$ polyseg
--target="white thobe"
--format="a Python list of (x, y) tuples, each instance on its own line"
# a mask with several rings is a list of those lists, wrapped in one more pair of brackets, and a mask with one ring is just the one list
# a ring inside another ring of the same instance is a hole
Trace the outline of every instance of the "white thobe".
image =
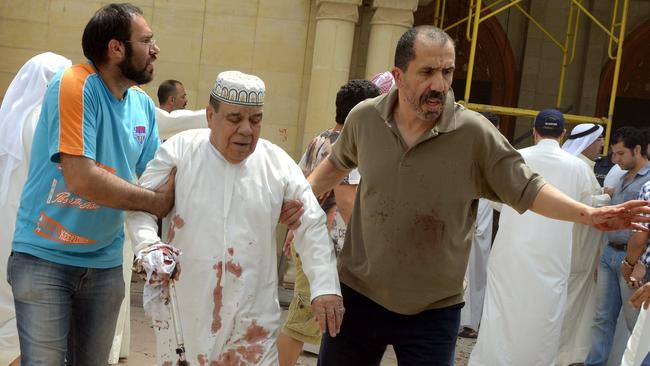
[[(504, 205), (501, 212), (499, 228), (488, 262), (486, 297), (479, 336), (469, 362), (469, 366), (506, 366), (511, 365), (544, 366), (553, 365), (558, 351), (560, 334), (566, 301), (566, 291), (571, 262), (572, 223), (550, 219), (529, 211), (521, 215), (510, 207)], [(556, 140), (543, 139), (536, 145), (519, 151), (531, 170), (542, 175), (546, 181), (574, 199), (590, 204), (591, 194), (590, 171), (580, 159), (562, 150)]]
[[(172, 167), (177, 166), (175, 189), (175, 206), (163, 224), (166, 241), (180, 249), (181, 278), (176, 285), (187, 358), (208, 364), (214, 361), (242, 365), (277, 365), (277, 352), (275, 342), (280, 324), (280, 309), (277, 297), (276, 228), (283, 200), (300, 199), (305, 205), (300, 227), (295, 232), (295, 244), (311, 286), (312, 299), (323, 294), (340, 294), (334, 249), (327, 232), (325, 216), (300, 169), (284, 151), (267, 141), (260, 139), (254, 152), (240, 164), (230, 164), (209, 141), (210, 129), (182, 131), (163, 144), (141, 177), (140, 184), (148, 188), (156, 187), (165, 180)], [(154, 216), (141, 212), (129, 212), (126, 224), (136, 246), (134, 252), (158, 240)], [(175, 363), (175, 338), (171, 321), (154, 323), (157, 340), (157, 364), (169, 361)]]
[(130, 299), (131, 292), (130, 292), (132, 272), (132, 265), (133, 253), (130, 239), (126, 235), (123, 246), (123, 279), (125, 283), (125, 292), (118, 315), (115, 331), (112, 344), (109, 354), (108, 364), (118, 364), (120, 358), (128, 358), (130, 351), (130, 308), (131, 304)]
[(641, 307), (641, 310), (637, 319), (637, 321), (631, 335), (628, 340), (626, 349), (622, 359), (621, 366), (640, 366), (641, 364), (650, 352), (650, 317), (648, 313), (650, 310), (646, 310)]
[[(605, 233), (588, 225), (575, 224), (573, 228), (573, 237), (570, 275), (568, 281), (567, 303), (560, 341), (560, 348), (556, 362), (556, 366), (565, 366), (575, 363), (582, 363), (586, 358), (591, 346), (591, 331), (596, 303), (596, 283), (594, 275), (600, 255), (600, 249), (604, 246), (606, 239)], [(593, 172), (590, 176), (592, 193), (591, 206), (598, 207), (604, 206), (610, 203), (610, 196), (604, 193)], [(593, 171), (594, 162), (581, 154), (577, 156)]]
[[(0, 267), (6, 271), (8, 258), (11, 252), (17, 212), (23, 187), (27, 178), (33, 136), (40, 113), (41, 107), (40, 105), (26, 116), (22, 131), (23, 155), (22, 162), (11, 172), (5, 205), (0, 205), (0, 220), (3, 224), (3, 228), (0, 232)], [(13, 296), (11, 286), (3, 279), (0, 283), (0, 365), (7, 365), (19, 356), (20, 352)]]
[[(0, 268), (6, 274), (8, 258), (12, 248), (12, 243), (20, 197), (27, 176), (34, 131), (40, 114), (43, 96), (49, 82), (57, 72), (71, 65), (71, 61), (64, 57), (50, 52), (45, 52), (31, 58), (20, 69), (8, 87), (0, 106), (0, 221), (3, 225), (0, 229)], [(0, 283), (0, 365), (7, 365), (19, 356), (19, 345), (15, 314), (13, 295), (8, 283), (3, 279)]]
[(205, 109), (197, 110), (191, 110), (181, 109), (168, 112), (159, 108), (156, 108), (156, 121), (161, 139), (165, 140), (178, 133), (186, 130), (193, 129), (203, 128), (207, 127), (206, 111)]
[(478, 330), (483, 308), (483, 304), (485, 293), (487, 264), (489, 253), (492, 243), (492, 227), (493, 209), (489, 201), (485, 199), (479, 199), (475, 227), (466, 274), (466, 278), (468, 283), (465, 292), (465, 305), (461, 311), (461, 326), (466, 326), (474, 330)]

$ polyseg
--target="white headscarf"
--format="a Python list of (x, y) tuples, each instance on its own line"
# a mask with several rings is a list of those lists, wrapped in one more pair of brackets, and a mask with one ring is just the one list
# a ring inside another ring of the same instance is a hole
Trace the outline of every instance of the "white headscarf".
[(569, 136), (562, 146), (562, 149), (576, 156), (580, 155), (584, 150), (601, 136), (603, 131), (603, 127), (599, 125), (589, 123), (576, 125)]
[(22, 136), (23, 127), (26, 119), (35, 108), (42, 104), (44, 94), (50, 80), (59, 70), (71, 66), (71, 61), (64, 57), (50, 52), (46, 52), (33, 57), (23, 65), (9, 86), (0, 107), (0, 206), (4, 205), (6, 201), (10, 177), (13, 170), (20, 165), (23, 159), (24, 151)]

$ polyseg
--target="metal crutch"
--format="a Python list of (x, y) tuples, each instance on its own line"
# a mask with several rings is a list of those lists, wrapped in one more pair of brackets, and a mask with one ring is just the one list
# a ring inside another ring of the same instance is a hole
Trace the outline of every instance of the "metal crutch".
[(186, 359), (185, 354), (184, 341), (182, 329), (182, 325), (179, 312), (178, 311), (178, 302), (176, 294), (175, 283), (174, 279), (169, 279), (169, 287), (170, 305), (171, 309), (173, 326), (174, 328), (176, 341), (177, 345), (176, 352), (179, 358), (178, 366), (189, 366)]

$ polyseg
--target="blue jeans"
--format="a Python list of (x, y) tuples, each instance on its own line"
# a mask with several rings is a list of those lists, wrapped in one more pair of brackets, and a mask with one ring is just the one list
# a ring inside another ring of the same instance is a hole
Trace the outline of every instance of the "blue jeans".
[(21, 353), (21, 366), (40, 365), (63, 365), (67, 355), (67, 365), (107, 365), (119, 311), (125, 290), (121, 266), (108, 269), (100, 269), (76, 267), (53, 263), (24, 253), (12, 252), (8, 262), (7, 279), (12, 288), (14, 298)]
[(388, 344), (393, 345), (399, 366), (454, 366), (454, 355), (462, 304), (440, 309), (429, 310), (413, 315), (404, 315), (393, 312), (376, 303), (345, 285), (341, 284), (344, 305), (346, 310), (339, 334), (332, 339), (326, 331), (322, 339), (318, 362), (318, 366), (378, 366)]
[(627, 286), (620, 272), (621, 263), (626, 254), (626, 251), (618, 251), (607, 244), (600, 258), (597, 276), (597, 292), (596, 309), (592, 331), (592, 339), (590, 351), (585, 362), (586, 366), (598, 366), (606, 364), (611, 350), (618, 317), (622, 307), (627, 327), (631, 332), (640, 313), (629, 305), (628, 300), (634, 291)]

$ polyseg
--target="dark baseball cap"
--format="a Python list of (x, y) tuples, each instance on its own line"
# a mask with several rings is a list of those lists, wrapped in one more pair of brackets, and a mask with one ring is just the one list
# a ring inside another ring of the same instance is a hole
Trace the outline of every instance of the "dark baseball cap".
[(554, 135), (560, 133), (564, 130), (564, 121), (563, 114), (556, 109), (544, 109), (539, 112), (535, 119), (535, 128), (539, 133), (543, 135), (548, 134)]

